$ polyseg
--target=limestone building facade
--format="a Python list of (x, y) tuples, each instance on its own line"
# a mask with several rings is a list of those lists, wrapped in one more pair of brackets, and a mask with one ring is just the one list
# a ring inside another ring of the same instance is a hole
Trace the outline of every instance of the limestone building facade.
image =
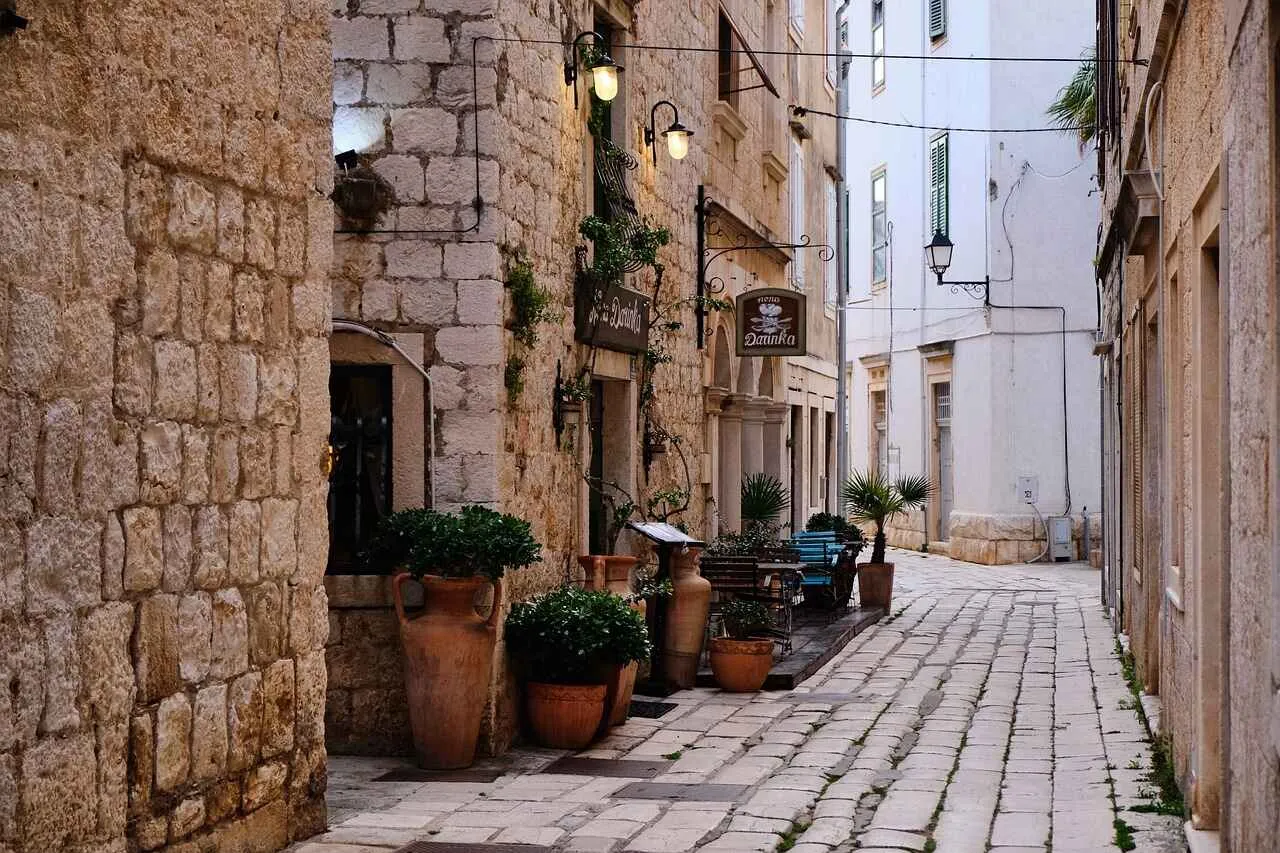
[(1098, 88), (1103, 217), (1098, 268), (1103, 308), (1098, 347), (1104, 391), (1105, 596), (1119, 628), (1127, 632), (1143, 687), (1161, 699), (1160, 725), (1169, 742), (1197, 841), (1240, 853), (1273, 847), (1280, 813), (1276, 675), (1280, 670), (1280, 618), (1276, 462), (1276, 72), (1280, 10), (1274, 2), (1178, 3), (1100, 2), (1099, 56), (1104, 59)]
[(128, 3), (117, 2), (28, 4), (26, 29), (0, 33), (7, 102), (0, 126), (0, 681), (0, 849), (18, 851), (275, 850), (324, 828), (325, 538), (323, 451), (328, 433), (329, 268), (332, 251), (328, 7), (321, 2), (262, 2), (250, 4)]
[[(355, 164), (337, 180), (373, 182), (381, 207), (371, 223), (339, 216), (332, 278), (334, 431), (341, 439), (330, 496), (331, 524), (328, 732), (331, 750), (400, 752), (408, 735), (395, 626), (382, 579), (360, 577), (352, 509), (359, 499), (364, 530), (388, 509), (426, 505), (449, 510), (477, 502), (528, 518), (544, 548), (542, 563), (509, 576), (500, 606), (582, 575), (575, 557), (606, 550), (612, 509), (630, 499), (645, 516), (668, 514), (702, 539), (735, 527), (742, 474), (768, 470), (790, 485), (799, 525), (814, 507), (831, 508), (834, 447), (834, 316), (822, 289), (835, 273), (820, 249), (785, 247), (803, 243), (834, 245), (834, 210), (825, 199), (835, 173), (833, 124), (790, 121), (789, 103), (835, 104), (825, 57), (794, 55), (834, 45), (834, 20), (821, 0), (629, 4), (625, 2), (525, 4), (502, 0), (371, 0), (333, 10), (333, 153), (353, 152)], [(613, 329), (625, 339), (592, 342), (576, 320), (584, 305), (584, 274), (600, 251), (580, 230), (591, 215), (635, 229), (667, 229), (657, 262), (628, 272), (619, 298), (621, 326), (638, 326), (637, 293), (645, 301), (651, 328)], [(808, 295), (808, 356), (737, 359), (731, 314), (715, 310), (744, 290), (770, 286)], [(516, 698), (501, 644), (484, 738), (487, 750), (500, 751), (517, 735)], [(590, 96), (593, 74), (583, 66), (599, 47), (621, 66), (617, 96), (605, 105)], [(519, 323), (520, 292), (529, 281), (550, 296), (549, 314), (528, 333)], [(669, 157), (662, 134), (674, 119), (694, 132), (684, 160)], [(706, 270), (707, 289), (698, 294), (699, 247), (752, 246), (722, 256)], [(617, 551), (647, 554), (644, 544), (623, 533)], [(404, 354), (368, 334), (368, 328), (392, 337)], [(424, 386), (410, 362), (424, 364), (431, 382)], [(644, 142), (653, 115), (657, 151)], [(576, 69), (576, 83), (566, 84), (566, 62)]]

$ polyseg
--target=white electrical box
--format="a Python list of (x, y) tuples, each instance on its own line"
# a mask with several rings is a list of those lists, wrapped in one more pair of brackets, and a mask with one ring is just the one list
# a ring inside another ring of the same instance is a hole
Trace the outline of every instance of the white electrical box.
[(1049, 551), (1051, 559), (1057, 562), (1070, 561), (1075, 558), (1072, 530), (1072, 521), (1069, 517), (1061, 516), (1053, 516), (1046, 519), (1049, 536)]
[(1019, 500), (1027, 504), (1034, 504), (1038, 503), (1038, 477), (1034, 476), (1022, 476), (1017, 478), (1017, 489)]

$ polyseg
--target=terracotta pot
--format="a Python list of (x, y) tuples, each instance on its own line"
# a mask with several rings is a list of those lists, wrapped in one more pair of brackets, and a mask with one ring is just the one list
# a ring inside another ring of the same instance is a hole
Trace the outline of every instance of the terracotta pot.
[(596, 738), (604, 712), (606, 685), (564, 685), (528, 682), (525, 686), (529, 723), (535, 739), (544, 746), (561, 749), (582, 749)]
[(683, 551), (672, 553), (670, 570), (673, 590), (666, 609), (661, 666), (663, 678), (678, 688), (685, 689), (694, 687), (705, 632), (712, 589), (709, 581), (699, 575), (700, 548), (690, 547)]
[(592, 590), (608, 590), (620, 595), (628, 595), (633, 591), (632, 582), (632, 572), (639, 561), (637, 557), (622, 555), (586, 555), (576, 558), (586, 573), (586, 588)]
[(709, 645), (712, 670), (717, 683), (723, 690), (733, 692), (757, 692), (764, 684), (772, 667), (774, 642), (769, 639), (736, 640), (725, 638), (712, 638)]
[(393, 578), (393, 594), (405, 656), (406, 692), (418, 766), (429, 769), (467, 768), (474, 760), (480, 725), (489, 690), (496, 639), (495, 625), (501, 609), (501, 580), (494, 584), (494, 607), (486, 620), (475, 611), (475, 598), (489, 582), (483, 578), (448, 579), (435, 576), (423, 577), (425, 612), (412, 620), (405, 616), (401, 585), (412, 576), (403, 572)]
[[(618, 555), (589, 555), (577, 557), (586, 574), (585, 588), (592, 590), (607, 590), (623, 596), (633, 593), (632, 572), (639, 561), (637, 557)], [(622, 724), (628, 716), (639, 663), (633, 663), (623, 667), (611, 667), (606, 676), (606, 713), (602, 728)], [(632, 604), (632, 609), (644, 617), (646, 613), (646, 603), (642, 600)]]
[(865, 563), (859, 567), (858, 580), (860, 601), (859, 606), (865, 608), (877, 607), (887, 609), (891, 608), (894, 573), (894, 563)]

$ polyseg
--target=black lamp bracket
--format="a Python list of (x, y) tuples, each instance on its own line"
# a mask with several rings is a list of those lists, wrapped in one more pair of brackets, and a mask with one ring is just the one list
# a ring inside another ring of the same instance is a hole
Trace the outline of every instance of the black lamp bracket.
[(953, 294), (963, 292), (975, 299), (981, 299), (986, 304), (990, 305), (990, 297), (989, 290), (990, 278), (986, 277), (982, 280), (960, 281), (944, 281), (942, 274), (936, 273), (938, 286), (948, 286)]

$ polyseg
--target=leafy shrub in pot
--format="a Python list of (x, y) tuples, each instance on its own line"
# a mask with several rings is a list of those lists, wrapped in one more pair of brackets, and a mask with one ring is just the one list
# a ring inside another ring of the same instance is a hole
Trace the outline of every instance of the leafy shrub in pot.
[[(466, 506), (458, 515), (423, 509), (402, 510), (384, 520), (364, 557), (371, 567), (396, 573), (391, 585), (405, 656), (406, 690), (418, 764), (428, 769), (467, 767), (473, 760), (492, 672), (497, 620), (501, 610), (502, 578), (506, 571), (540, 561), (540, 548), (526, 521), (479, 506)], [(410, 619), (405, 612), (401, 586), (413, 577), (422, 582), (425, 599), (424, 613)], [(476, 611), (476, 597), (492, 582), (494, 603), (486, 619)]]
[(749, 692), (759, 690), (766, 680), (773, 663), (773, 640), (758, 638), (771, 629), (773, 624), (768, 608), (760, 602), (741, 599), (734, 599), (724, 604), (721, 613), (721, 621), (726, 636), (714, 638), (710, 641), (711, 666), (718, 685), (724, 690), (734, 692)]
[(405, 571), (417, 577), (432, 575), (447, 578), (465, 578), (483, 576), (493, 581), (501, 578), (506, 570), (526, 566), (541, 560), (539, 543), (533, 538), (528, 521), (473, 504), (454, 514), (425, 509), (401, 510), (384, 519), (364, 557), (371, 567), (389, 572)]
[(607, 591), (562, 587), (513, 606), (505, 622), (505, 641), (525, 682), (530, 725), (537, 740), (548, 747), (580, 749), (590, 743), (600, 726), (605, 708), (606, 682), (615, 668), (647, 659), (653, 651), (644, 620), (625, 600)]

